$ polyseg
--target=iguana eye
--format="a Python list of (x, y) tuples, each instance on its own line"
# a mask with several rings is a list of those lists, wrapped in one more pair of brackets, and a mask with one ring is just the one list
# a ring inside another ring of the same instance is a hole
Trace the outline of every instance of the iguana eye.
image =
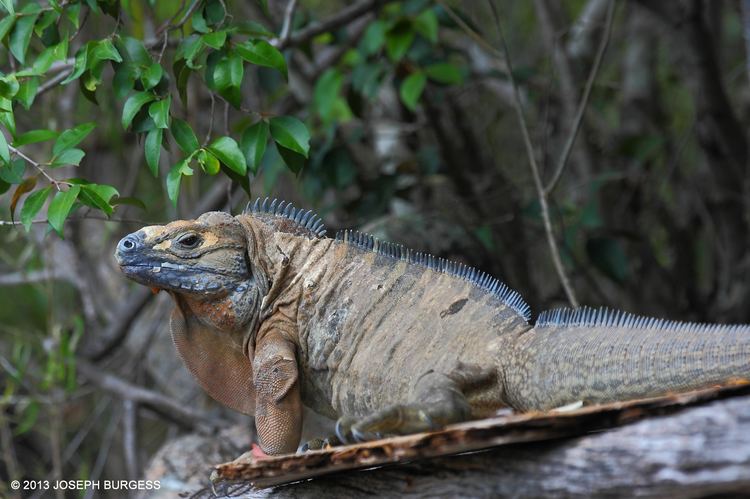
[(197, 247), (201, 243), (201, 239), (198, 235), (189, 233), (182, 236), (176, 241), (182, 248), (187, 249), (193, 249)]

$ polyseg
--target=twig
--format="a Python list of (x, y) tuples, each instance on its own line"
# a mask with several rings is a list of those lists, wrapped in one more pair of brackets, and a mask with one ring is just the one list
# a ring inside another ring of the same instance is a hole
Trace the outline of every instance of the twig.
[(281, 31), (279, 37), (279, 45), (285, 45), (289, 38), (291, 31), (292, 23), (294, 15), (297, 5), (297, 0), (289, 0), (285, 10), (283, 22)]
[(504, 58), (502, 52), (498, 50), (490, 43), (468, 25), (444, 0), (435, 0), (447, 13), (451, 18), (469, 37), (486, 50), (500, 59)]
[(229, 125), (229, 116), (230, 106), (229, 102), (225, 100), (224, 103), (223, 121), (224, 127), (224, 131), (225, 135), (229, 135), (230, 134)]
[(38, 96), (45, 93), (56, 86), (65, 79), (67, 78), (70, 73), (70, 70), (61, 72), (40, 86), (37, 92), (36, 96)]
[(100, 367), (79, 358), (76, 362), (77, 369), (84, 377), (97, 386), (122, 398), (147, 406), (177, 423), (185, 427), (192, 428), (203, 425), (214, 426), (222, 422), (211, 417), (207, 414), (185, 405), (160, 393), (133, 384), (111, 374), (103, 372)]
[(123, 428), (123, 442), (125, 461), (127, 472), (127, 478), (131, 480), (135, 479), (139, 476), (139, 471), (137, 447), (137, 404), (132, 400), (126, 398), (123, 402), (123, 411), (124, 415)]
[(746, 67), (748, 75), (746, 76), (750, 77), (750, 0), (742, 0), (741, 4), (743, 37), (745, 42), (745, 55)]
[(513, 74), (509, 50), (503, 33), (498, 14), (492, 0), (488, 0), (499, 36), (508, 68), (508, 74), (513, 90), (513, 105), (520, 127), (540, 205), (544, 228), (555, 268), (568, 300), (573, 308), (577, 308), (579, 304), (565, 271), (562, 263), (550, 220), (549, 209), (534, 151), (529, 134), (527, 123), (521, 105), (520, 94), (516, 80)]
[[(111, 415), (109, 421), (102, 439), (100, 448), (92, 470), (88, 478), (93, 481), (98, 481), (108, 458), (109, 454), (120, 419), (122, 415), (121, 411)], [(84, 495), (84, 499), (92, 499), (94, 492), (94, 488), (88, 488)]]
[[(196, 10), (198, 6), (203, 3), (199, 0), (193, 0), (190, 6), (181, 19), (175, 24), (171, 24), (171, 22), (177, 15), (177, 13), (166, 23), (159, 28), (155, 34), (158, 39), (162, 33), (166, 31), (169, 31), (181, 28), (189, 19)], [(184, 1), (183, 3), (180, 7), (184, 6)]]
[(365, 0), (361, 2), (345, 8), (336, 14), (321, 22), (311, 24), (299, 31), (289, 36), (286, 40), (276, 39), (270, 42), (279, 49), (283, 49), (294, 45), (298, 45), (307, 41), (315, 37), (320, 34), (333, 30), (371, 11), (379, 8), (382, 4), (386, 3), (385, 0)]
[(17, 155), (32, 165), (45, 177), (55, 186), (58, 191), (61, 191), (60, 185), (73, 185), (68, 182), (63, 181), (59, 181), (50, 176), (39, 163), (29, 157), (22, 152), (18, 149), (14, 147), (9, 145), (8, 147), (11, 152)]
[(588, 77), (574, 120), (573, 125), (571, 129), (558, 161), (556, 169), (552, 178), (544, 190), (544, 195), (549, 196), (555, 188), (564, 170), (579, 132), (588, 103), (590, 95), (610, 39), (614, 16), (615, 5), (615, 1), (611, 0), (607, 10), (606, 19), (605, 30), (602, 35), (595, 59)]
[[(117, 218), (98, 216), (93, 214), (89, 214), (85, 216), (69, 217), (65, 221), (84, 220), (98, 220), (106, 222), (129, 223), (144, 225), (149, 223), (139, 219)], [(22, 221), (14, 221), (0, 220), (0, 226), (9, 226), (22, 225)], [(49, 221), (46, 219), (39, 219), (31, 221), (32, 224), (44, 224)]]
[(214, 119), (215, 103), (215, 98), (213, 92), (210, 92), (209, 95), (211, 102), (209, 120), (209, 125), (208, 130), (205, 137), (203, 145), (207, 144), (209, 141), (213, 132)]

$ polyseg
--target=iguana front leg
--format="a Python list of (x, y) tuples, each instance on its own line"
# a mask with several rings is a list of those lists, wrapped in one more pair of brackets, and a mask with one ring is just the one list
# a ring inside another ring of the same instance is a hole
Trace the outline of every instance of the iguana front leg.
[(256, 343), (253, 362), (254, 382), (256, 393), (256, 410), (255, 415), (256, 429), (262, 450), (269, 454), (278, 454), (295, 452), (300, 439), (302, 424), (302, 412), (295, 345), (278, 329), (263, 328), (268, 332), (260, 331)]

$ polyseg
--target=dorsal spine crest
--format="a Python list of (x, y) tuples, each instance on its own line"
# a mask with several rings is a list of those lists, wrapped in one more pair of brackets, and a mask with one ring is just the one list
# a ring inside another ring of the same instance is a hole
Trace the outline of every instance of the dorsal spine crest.
[(469, 266), (422, 252), (415, 252), (399, 244), (383, 241), (369, 234), (351, 230), (343, 230), (337, 232), (335, 240), (368, 251), (372, 251), (380, 255), (426, 267), (435, 271), (452, 275), (473, 283), (496, 296), (528, 322), (531, 317), (529, 305), (524, 301), (520, 294), (492, 276)]
[(292, 204), (285, 201), (279, 201), (275, 198), (271, 201), (267, 196), (265, 199), (257, 198), (254, 203), (249, 203), (243, 212), (245, 214), (267, 214), (285, 218), (312, 232), (316, 236), (320, 238), (325, 237), (326, 231), (323, 221), (318, 215), (311, 210), (306, 211), (301, 209), (295, 209)]
[(577, 327), (591, 327), (640, 329), (660, 331), (674, 331), (688, 333), (705, 333), (710, 334), (715, 331), (722, 330), (727, 330), (731, 332), (747, 329), (750, 335), (750, 327), (746, 325), (729, 325), (679, 321), (643, 316), (604, 307), (597, 308), (589, 307), (582, 307), (577, 309), (567, 308), (559, 308), (545, 311), (540, 314), (536, 322), (536, 328)]

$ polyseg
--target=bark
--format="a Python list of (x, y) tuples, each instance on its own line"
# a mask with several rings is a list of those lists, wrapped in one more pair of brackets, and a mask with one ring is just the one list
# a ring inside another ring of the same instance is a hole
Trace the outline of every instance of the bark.
[[(485, 451), (455, 456), (445, 456), (364, 471), (346, 471), (306, 481), (256, 491), (246, 483), (218, 486), (217, 492), (232, 497), (324, 497), (335, 498), (371, 496), (446, 497), (702, 497), (709, 495), (740, 496), (750, 490), (750, 395), (745, 388), (737, 396), (679, 410), (673, 405), (625, 404), (614, 411), (588, 411), (584, 424), (591, 425), (601, 416), (610, 420), (618, 410), (621, 417), (637, 417), (656, 409), (665, 415), (643, 419), (631, 424), (600, 432), (593, 425), (590, 432), (580, 437), (505, 445)], [(209, 497), (210, 488), (205, 488), (189, 497)], [(543, 425), (526, 426), (526, 436), (539, 430)], [(558, 416), (557, 420), (572, 419), (567, 416)], [(176, 479), (172, 470), (170, 484)], [(187, 483), (193, 478), (182, 478)], [(150, 479), (159, 479), (152, 473)]]

